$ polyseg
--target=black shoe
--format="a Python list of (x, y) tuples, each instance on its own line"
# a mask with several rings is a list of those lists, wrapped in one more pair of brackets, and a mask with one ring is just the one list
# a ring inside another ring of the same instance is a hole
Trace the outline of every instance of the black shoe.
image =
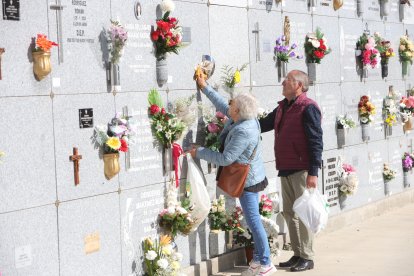
[(295, 272), (303, 271), (312, 269), (314, 268), (314, 264), (313, 260), (308, 260), (301, 258), (300, 258), (296, 265), (291, 267), (290, 270), (290, 271)]
[(300, 257), (298, 256), (293, 256), (286, 262), (281, 262), (279, 263), (279, 267), (291, 267), (295, 265), (296, 265), (296, 264), (300, 259)]

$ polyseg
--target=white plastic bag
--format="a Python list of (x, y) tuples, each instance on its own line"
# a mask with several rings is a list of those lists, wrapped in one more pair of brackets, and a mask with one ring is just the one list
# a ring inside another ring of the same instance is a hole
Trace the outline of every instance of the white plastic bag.
[(297, 199), (295, 201), (293, 205), (293, 209), (305, 226), (311, 230), (315, 235), (324, 228), (326, 227), (328, 219), (328, 205), (324, 197), (320, 194), (318, 189), (305, 189), (304, 193)]
[(193, 231), (197, 229), (197, 228), (207, 217), (211, 208), (211, 204), (208, 192), (206, 188), (202, 172), (195, 163), (190, 154), (187, 154), (187, 160), (188, 166), (187, 177), (186, 181), (190, 184), (191, 189), (190, 200), (191, 204), (194, 208), (191, 215), (195, 222), (194, 226)]

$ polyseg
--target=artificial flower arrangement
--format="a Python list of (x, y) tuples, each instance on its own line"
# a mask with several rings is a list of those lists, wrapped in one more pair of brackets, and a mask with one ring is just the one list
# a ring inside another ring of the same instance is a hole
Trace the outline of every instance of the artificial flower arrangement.
[(409, 96), (407, 97), (403, 96), (399, 104), (399, 108), (401, 119), (404, 125), (403, 124), (404, 131), (408, 131), (412, 129), (412, 121), (414, 110), (414, 96)]
[(383, 168), (383, 177), (385, 181), (390, 181), (395, 178), (396, 174), (396, 171), (391, 169), (388, 165), (389, 164), (384, 163)]
[(355, 168), (349, 164), (347, 164), (343, 163), (339, 171), (340, 184), (339, 185), (339, 192), (340, 196), (346, 196), (355, 194), (357, 192), (358, 184), (359, 184), (358, 179)]
[(244, 231), (242, 227), (241, 229), (241, 220), (243, 220), (243, 212), (241, 208), (242, 207), (236, 206), (232, 212), (227, 216), (227, 220), (224, 224), (224, 230), (227, 231), (243, 232)]
[(379, 66), (380, 59), (380, 55), (378, 50), (374, 47), (376, 46), (375, 39), (373, 36), (370, 36), (366, 33), (364, 33), (359, 39), (356, 44), (357, 48), (356, 55), (359, 56), (361, 64), (362, 64), (362, 77), (366, 78), (368, 75), (367, 71), (367, 67), (370, 66), (371, 68), (375, 68)]
[(183, 255), (175, 250), (172, 245), (172, 240), (170, 236), (166, 235), (162, 235), (157, 238), (148, 237), (143, 240), (144, 258), (144, 264), (145, 276), (163, 276), (161, 275), (170, 276), (180, 276), (185, 274), (180, 273), (181, 267), (181, 262), (183, 258)]
[(41, 80), (47, 76), (51, 72), (51, 68), (50, 55), (51, 55), (50, 50), (53, 46), (58, 46), (58, 44), (52, 41), (48, 40), (46, 35), (42, 34), (37, 34), (35, 41), (35, 46), (32, 51), (33, 63), (33, 71), (35, 75), (37, 80)]
[(259, 209), (260, 215), (266, 218), (270, 218), (272, 216), (273, 212), (273, 205), (272, 201), (266, 194), (262, 194), (260, 198), (259, 205)]
[(394, 91), (393, 86), (389, 86), (389, 90), (388, 95), (384, 98), (383, 105), (383, 117), (385, 125), (386, 136), (388, 136), (392, 135), (392, 126), (396, 124), (397, 122), (397, 118), (398, 110), (396, 105), (398, 98), (397, 100), (397, 95)]
[(343, 115), (338, 115), (336, 120), (337, 124), (337, 128), (340, 129), (348, 129), (357, 127), (355, 122), (351, 116), (347, 114)]
[(375, 32), (374, 35), (376, 45), (375, 47), (378, 51), (381, 58), (381, 64), (382, 78), (384, 78), (388, 76), (388, 66), (389, 60), (390, 58), (395, 56), (395, 52), (391, 46), (391, 42), (387, 40), (386, 41), (383, 37), (382, 38), (378, 32)]
[(276, 39), (276, 45), (274, 48), (275, 59), (282, 62), (289, 62), (290, 57), (291, 58), (301, 59), (304, 57), (295, 52), (297, 47), (296, 43), (291, 44), (290, 46), (288, 45), (284, 45), (287, 38), (283, 35)]
[(107, 75), (111, 78), (109, 80), (114, 91), (118, 92), (121, 90), (120, 81), (120, 75), (119, 64), (126, 42), (128, 38), (128, 34), (124, 27), (117, 21), (111, 20), (111, 25), (107, 32), (108, 42), (109, 42), (110, 60), (109, 67), (110, 73)]
[(224, 225), (227, 221), (227, 215), (225, 207), (225, 199), (224, 195), (220, 195), (218, 199), (213, 199), (212, 204), (210, 211), (208, 215), (210, 222), (210, 229), (217, 232), (218, 231), (225, 230)]
[(170, 13), (174, 10), (175, 6), (172, 0), (164, 0), (161, 4), (161, 8), (164, 14), (162, 18), (156, 21), (156, 29), (151, 32), (151, 39), (153, 43), (155, 51), (155, 56), (157, 61), (156, 66), (157, 81), (160, 87), (161, 86), (168, 82), (168, 71), (166, 58), (168, 53), (173, 53), (178, 54), (179, 49), (182, 45), (182, 28), (178, 26), (178, 22), (177, 18), (170, 17)]
[(216, 112), (214, 116), (209, 116), (205, 117), (206, 121), (206, 126), (205, 131), (206, 135), (205, 140), (205, 147), (206, 147), (214, 151), (219, 151), (221, 144), (219, 138), (220, 134), (224, 127), (224, 124), (227, 118), (224, 114), (220, 112)]
[(324, 35), (321, 31), (319, 26), (314, 33), (309, 33), (306, 35), (304, 47), (306, 56), (306, 60), (308, 69), (308, 74), (311, 85), (316, 80), (316, 64), (320, 64), (321, 60), (328, 54), (332, 51), (327, 44), (327, 41)]
[(248, 64), (249, 63), (245, 63), (239, 68), (238, 66), (235, 70), (232, 66), (226, 65), (224, 65), (221, 70), (223, 75), (221, 78), (222, 85), (227, 89), (229, 93), (230, 93), (234, 92), (232, 90), (235, 86), (236, 84), (240, 83), (241, 79), (241, 72), (242, 72), (247, 68)]
[(368, 124), (373, 121), (373, 115), (377, 114), (376, 113), (376, 107), (369, 101), (369, 97), (365, 95), (361, 97), (359, 102), (358, 105), (359, 116), (361, 124)]
[(121, 113), (116, 113), (115, 117), (106, 125), (99, 125), (95, 127), (94, 132), (93, 139), (101, 146), (103, 150), (104, 170), (105, 176), (108, 180), (112, 178), (119, 173), (120, 168), (119, 161), (119, 152), (127, 152), (129, 148), (129, 144), (134, 142), (133, 138), (136, 133), (129, 121), (129, 118), (121, 115)]
[(399, 57), (402, 64), (402, 74), (404, 78), (409, 72), (409, 67), (411, 66), (413, 62), (414, 52), (414, 46), (413, 42), (409, 39), (407, 35), (404, 35), (400, 37), (399, 51), (398, 49), (399, 55)]
[(402, 162), (403, 170), (404, 172), (408, 172), (408, 171), (412, 170), (414, 162), (414, 155), (410, 153), (406, 152), (405, 152), (402, 157)]

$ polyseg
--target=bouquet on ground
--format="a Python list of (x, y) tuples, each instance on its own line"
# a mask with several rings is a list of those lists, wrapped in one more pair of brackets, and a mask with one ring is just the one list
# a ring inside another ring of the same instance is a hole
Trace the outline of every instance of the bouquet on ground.
[(378, 67), (380, 59), (380, 55), (378, 50), (375, 48), (376, 44), (375, 42), (375, 38), (364, 33), (359, 39), (357, 43), (357, 55), (360, 56), (360, 59), (364, 67), (366, 66), (370, 66), (374, 68)]
[(327, 41), (324, 35), (321, 31), (320, 28), (317, 28), (315, 33), (309, 33), (306, 35), (305, 42), (304, 46), (306, 55), (306, 59), (308, 63), (316, 63), (320, 64), (321, 60), (328, 54), (332, 51), (331, 50), (327, 44)]
[(390, 41), (386, 40), (382, 37), (380, 35), (378, 32), (374, 32), (374, 37), (376, 45), (375, 47), (378, 51), (380, 55), (381, 59), (381, 64), (388, 64), (390, 58), (395, 56), (395, 53), (393, 49)]
[(172, 52), (178, 55), (178, 51), (181, 46), (182, 38), (182, 28), (178, 25), (178, 21), (175, 17), (170, 17), (170, 13), (174, 10), (174, 3), (170, 0), (164, 0), (161, 5), (161, 9), (163, 10), (164, 14), (162, 18), (156, 21), (156, 29), (151, 32), (151, 38), (154, 44), (155, 51), (155, 55), (157, 60), (161, 60), (166, 59), (166, 54)]
[(365, 95), (360, 98), (360, 103), (359, 101), (358, 106), (359, 116), (361, 124), (368, 124), (373, 121), (373, 115), (377, 114), (376, 113), (376, 107), (369, 101), (369, 97)]
[(145, 276), (179, 276), (184, 275), (180, 273), (181, 267), (181, 262), (183, 258), (182, 254), (173, 249), (171, 237), (167, 235), (163, 235), (156, 239), (149, 237), (143, 240), (144, 258), (144, 264)]
[(396, 171), (391, 169), (388, 165), (384, 163), (383, 168), (383, 176), (385, 181), (390, 181), (395, 178), (396, 174)]
[(357, 190), (358, 186), (358, 179), (355, 168), (349, 164), (343, 164), (339, 172), (340, 181), (339, 190), (340, 195), (344, 195), (346, 196), (355, 194)]
[(260, 215), (266, 218), (270, 218), (272, 216), (273, 206), (272, 200), (265, 194), (262, 194), (260, 198), (259, 205), (259, 211)]
[(337, 128), (340, 129), (347, 129), (356, 127), (356, 124), (352, 117), (350, 115), (346, 114), (347, 115), (338, 115), (337, 118)]
[(206, 135), (205, 140), (205, 147), (206, 147), (214, 151), (219, 151), (221, 144), (219, 138), (220, 134), (224, 127), (224, 124), (227, 118), (224, 114), (220, 112), (216, 112), (215, 116), (208, 116), (206, 119), (206, 126), (205, 131)]
[(241, 72), (242, 72), (247, 68), (248, 64), (249, 63), (245, 63), (239, 68), (238, 66), (235, 70), (232, 66), (226, 65), (224, 65), (221, 70), (223, 74), (221, 78), (222, 84), (224, 87), (230, 88), (234, 88), (236, 84), (240, 83), (241, 79)]
[(217, 231), (226, 230), (224, 229), (225, 227), (224, 226), (227, 221), (227, 215), (225, 207), (225, 199), (224, 195), (220, 195), (219, 199), (214, 199), (212, 203), (212, 206), (208, 215), (208, 216), (210, 220), (210, 229), (213, 231)]
[(112, 64), (118, 64), (120, 59), (127, 40), (128, 38), (128, 34), (124, 27), (117, 21), (112, 21), (111, 19), (111, 26), (108, 31), (108, 39), (110, 43), (110, 50), (111, 58), (110, 60)]
[(303, 56), (296, 52), (297, 44), (294, 43), (289, 46), (290, 45), (284, 45), (286, 40), (285, 36), (283, 35), (276, 39), (276, 45), (274, 48), (275, 59), (276, 59), (283, 62), (289, 62), (290, 57), (291, 58), (301, 59), (304, 57)]
[(226, 231), (230, 231), (234, 230), (237, 232), (242, 232), (244, 231), (242, 227), (241, 229), (241, 221), (243, 218), (243, 212), (241, 208), (242, 207), (236, 206), (231, 214), (227, 216), (227, 220), (224, 224), (224, 230)]
[(182, 135), (186, 127), (183, 121), (180, 120), (175, 114), (167, 112), (164, 107), (163, 102), (159, 93), (156, 89), (152, 89), (148, 95), (149, 109), (149, 114), (151, 121), (151, 126), (154, 134), (158, 141), (166, 148), (171, 148), (172, 144), (179, 139)]
[(402, 160), (403, 171), (406, 172), (410, 171), (413, 167), (414, 161), (414, 155), (407, 152), (406, 151), (403, 155)]
[(406, 97), (404, 95), (400, 101), (399, 106), (401, 118), (403, 123), (407, 123), (412, 116), (413, 116), (414, 108), (414, 96), (412, 96)]

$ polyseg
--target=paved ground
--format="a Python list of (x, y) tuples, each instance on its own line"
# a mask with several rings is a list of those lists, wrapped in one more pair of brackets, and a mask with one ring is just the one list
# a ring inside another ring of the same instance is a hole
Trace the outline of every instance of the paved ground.
[[(306, 272), (299, 272), (300, 275), (315, 276), (414, 276), (414, 204), (410, 204), (400, 208), (392, 210), (380, 216), (372, 218), (362, 223), (357, 224), (329, 233), (324, 233), (317, 238), (315, 244), (315, 268)], [(217, 274), (214, 276), (235, 276), (248, 267), (236, 267), (235, 269)], [(292, 251), (282, 251), (282, 256), (276, 258), (273, 262), (277, 264), (281, 261), (285, 261), (290, 258)], [(278, 267), (278, 271), (274, 275), (282, 275), (293, 273)]]

